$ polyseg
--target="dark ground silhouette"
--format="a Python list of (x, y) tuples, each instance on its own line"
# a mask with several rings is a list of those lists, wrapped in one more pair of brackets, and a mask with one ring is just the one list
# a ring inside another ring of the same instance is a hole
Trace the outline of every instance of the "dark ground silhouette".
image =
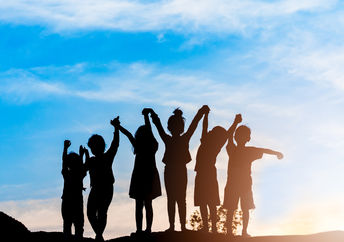
[[(246, 238), (239, 237), (229, 238), (222, 234), (217, 234), (187, 231), (189, 232), (158, 232), (150, 234), (150, 236), (128, 236), (106, 240), (112, 242), (230, 242), (234, 241), (237, 242), (344, 242), (344, 231), (334, 231), (308, 235), (275, 236), (265, 236)], [(59, 242), (78, 241), (91, 242), (96, 240), (89, 238), (84, 238), (81, 240), (76, 239), (74, 236), (69, 238), (65, 236), (62, 232), (46, 232), (42, 231), (38, 232), (31, 232), (20, 222), (0, 211), (0, 240), (3, 242), (17, 241), (28, 242)]]

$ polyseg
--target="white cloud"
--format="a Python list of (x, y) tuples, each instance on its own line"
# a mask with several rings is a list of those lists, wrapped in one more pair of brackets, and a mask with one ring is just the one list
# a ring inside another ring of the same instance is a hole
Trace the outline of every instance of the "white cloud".
[(270, 28), (279, 19), (301, 12), (325, 11), (334, 6), (337, 1), (333, 0), (309, 0), (305, 1), (289, 0), (272, 1), (234, 0), (229, 1), (215, 0), (173, 0), (148, 2), (128, 0), (103, 0), (99, 1), (89, 0), (62, 1), (52, 0), (41, 1), (35, 0), (15, 0), (11, 1), (1, 1), (0, 8), (0, 21), (18, 24), (34, 24), (47, 26), (55, 31), (66, 31), (96, 29), (106, 29), (126, 31), (152, 31), (171, 30), (189, 33), (202, 31), (219, 33), (238, 32), (243, 33), (256, 28)]

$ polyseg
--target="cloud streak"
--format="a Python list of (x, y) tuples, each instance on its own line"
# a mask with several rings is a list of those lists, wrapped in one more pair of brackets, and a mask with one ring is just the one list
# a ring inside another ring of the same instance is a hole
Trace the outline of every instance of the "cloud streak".
[(196, 33), (202, 31), (218, 33), (244, 33), (253, 29), (270, 28), (276, 23), (276, 19), (280, 19), (302, 12), (318, 12), (324, 11), (336, 5), (336, 0), (308, 0), (304, 1), (288, 0), (272, 1), (234, 0), (229, 1), (215, 0), (182, 0), (152, 1), (114, 0), (116, 1), (104, 0), (97, 1), (89, 0), (62, 1), (52, 0), (43, 1), (33, 0), (14, 0), (12, 1), (1, 1), (0, 8), (0, 21), (9, 23), (29, 25), (42, 25), (58, 32), (97, 29), (103, 29), (125, 31), (164, 31), (169, 30), (186, 33)]

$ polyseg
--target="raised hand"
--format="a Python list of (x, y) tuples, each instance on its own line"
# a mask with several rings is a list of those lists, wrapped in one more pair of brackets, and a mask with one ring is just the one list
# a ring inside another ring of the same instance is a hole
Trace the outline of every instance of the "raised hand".
[(64, 143), (64, 147), (67, 148), (71, 146), (71, 141), (69, 140), (65, 140)]
[(241, 114), (236, 114), (234, 122), (237, 123), (241, 123), (242, 122), (242, 118)]
[(117, 116), (117, 117), (110, 121), (110, 124), (115, 127), (118, 127), (120, 125), (119, 116)]
[(208, 114), (210, 110), (209, 106), (207, 105), (203, 105), (200, 110), (203, 114)]
[(142, 114), (144, 115), (148, 115), (149, 113), (153, 113), (154, 112), (152, 108), (145, 108), (142, 110)]

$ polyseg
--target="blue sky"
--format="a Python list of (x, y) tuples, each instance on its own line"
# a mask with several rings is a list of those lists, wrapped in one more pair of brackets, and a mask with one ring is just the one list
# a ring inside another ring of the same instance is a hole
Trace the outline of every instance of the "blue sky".
[[(266, 155), (253, 166), (254, 194), (257, 206), (250, 227), (252, 234), (279, 234), (310, 233), (343, 228), (344, 200), (342, 189), (344, 118), (342, 113), (344, 85), (343, 75), (344, 53), (344, 34), (343, 4), (339, 1), (253, 1), (187, 0), (149, 1), (110, 0), (92, 1), (25, 1), (0, 1), (0, 108), (2, 112), (0, 119), (0, 162), (2, 166), (0, 173), (0, 209), (23, 221), (31, 229), (62, 230), (59, 208), (63, 181), (60, 174), (63, 139), (71, 139), (73, 151), (81, 144), (85, 145), (92, 133), (100, 133), (109, 144), (113, 133), (108, 120), (120, 114), (122, 124), (132, 132), (143, 122), (141, 112), (143, 107), (154, 107), (164, 125), (174, 108), (179, 107), (183, 110), (188, 124), (200, 106), (207, 103), (211, 108), (210, 127), (217, 125), (228, 127), (236, 113), (242, 113), (244, 122), (252, 128), (252, 145), (281, 150), (286, 158), (280, 161)], [(133, 207), (134, 201), (128, 198), (129, 181), (134, 159), (129, 142), (121, 135), (121, 144), (113, 167), (116, 178), (115, 193), (111, 207), (107, 232), (108, 238), (127, 234), (135, 229)], [(167, 227), (166, 201), (165, 195), (154, 202), (158, 215), (152, 229), (159, 230)], [(218, 158), (217, 167), (221, 195), (226, 179), (227, 155), (223, 149)], [(194, 159), (189, 165), (188, 210), (193, 212)], [(163, 174), (162, 155), (165, 147), (155, 132), (160, 144), (157, 160), (161, 178)], [(199, 144), (200, 128), (192, 138), (190, 148), (194, 158)], [(87, 223), (86, 234), (93, 235)], [(117, 219), (127, 217), (126, 221)], [(84, 183), (88, 186), (88, 177)]]

